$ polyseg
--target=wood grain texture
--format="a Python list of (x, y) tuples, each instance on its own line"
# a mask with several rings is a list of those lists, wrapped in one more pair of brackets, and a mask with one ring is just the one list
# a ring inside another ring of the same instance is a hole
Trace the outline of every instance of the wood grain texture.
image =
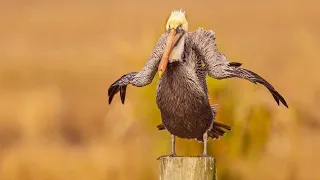
[(216, 174), (215, 159), (212, 157), (164, 157), (160, 159), (160, 172), (159, 179), (162, 180), (216, 180)]

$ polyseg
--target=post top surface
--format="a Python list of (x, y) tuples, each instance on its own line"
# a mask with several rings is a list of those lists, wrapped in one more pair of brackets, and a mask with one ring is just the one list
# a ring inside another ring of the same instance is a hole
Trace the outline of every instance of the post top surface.
[(215, 158), (211, 156), (204, 157), (198, 156), (178, 156), (172, 157), (168, 156), (166, 157), (160, 157), (159, 160), (164, 160), (162, 159), (170, 160), (168, 159), (172, 160), (177, 159), (175, 160), (180, 159), (180, 160), (183, 159), (190, 159), (194, 160), (196, 159), (200, 160), (207, 159), (214, 160)]

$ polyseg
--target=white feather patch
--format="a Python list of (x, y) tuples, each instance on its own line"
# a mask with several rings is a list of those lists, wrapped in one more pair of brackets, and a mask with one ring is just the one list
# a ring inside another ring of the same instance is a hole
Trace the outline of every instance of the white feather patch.
[(180, 61), (181, 61), (182, 54), (184, 50), (185, 38), (185, 36), (182, 36), (178, 43), (173, 49), (171, 53), (169, 58), (169, 62)]

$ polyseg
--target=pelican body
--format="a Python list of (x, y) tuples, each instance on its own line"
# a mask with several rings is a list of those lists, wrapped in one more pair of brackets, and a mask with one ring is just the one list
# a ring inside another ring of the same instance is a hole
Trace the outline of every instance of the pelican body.
[(198, 57), (196, 52), (193, 48), (192, 41), (194, 37), (192, 34), (185, 34), (184, 51), (179, 60), (170, 60), (167, 68), (158, 82), (157, 89), (156, 101), (161, 113), (163, 123), (167, 130), (176, 136), (189, 139), (202, 137), (205, 132), (209, 130), (214, 120), (214, 113), (211, 108), (208, 97), (207, 87), (205, 81), (205, 72), (201, 68), (201, 58)]
[(161, 113), (162, 123), (158, 126), (158, 130), (167, 129), (171, 135), (171, 156), (175, 156), (175, 136), (188, 139), (196, 139), (204, 142), (204, 147), (203, 156), (207, 155), (206, 145), (208, 137), (218, 138), (224, 134), (225, 130), (231, 130), (229, 126), (216, 122), (215, 119), (216, 112), (209, 101), (206, 80), (207, 75), (216, 79), (223, 79), (235, 77), (246, 79), (254, 83), (260, 83), (267, 87), (278, 104), (278, 106), (280, 101), (288, 108), (287, 104), (283, 97), (277, 92), (271, 84), (257, 74), (249, 70), (240, 67), (242, 63), (234, 62), (229, 62), (225, 56), (219, 51), (216, 45), (215, 34), (213, 31), (200, 28), (193, 32), (188, 32), (188, 24), (185, 17), (185, 13), (181, 11), (173, 11), (168, 20), (166, 27), (167, 32), (161, 35), (152, 52), (148, 60), (140, 72), (133, 72), (125, 75), (111, 85), (108, 91), (109, 99), (110, 104), (115, 94), (119, 92), (122, 103), (125, 102), (126, 89), (128, 84), (139, 87), (145, 86), (151, 83), (158, 71), (160, 78), (157, 85), (156, 102)]

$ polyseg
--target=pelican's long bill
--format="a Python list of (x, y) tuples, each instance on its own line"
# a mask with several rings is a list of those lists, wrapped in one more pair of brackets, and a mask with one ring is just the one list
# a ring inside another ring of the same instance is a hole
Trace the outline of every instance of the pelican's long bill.
[(179, 40), (181, 36), (182, 35), (178, 33), (177, 34), (176, 29), (171, 29), (167, 38), (167, 42), (166, 47), (162, 56), (158, 69), (159, 76), (161, 77), (164, 72), (165, 72), (168, 62), (172, 49), (174, 48), (176, 44)]

